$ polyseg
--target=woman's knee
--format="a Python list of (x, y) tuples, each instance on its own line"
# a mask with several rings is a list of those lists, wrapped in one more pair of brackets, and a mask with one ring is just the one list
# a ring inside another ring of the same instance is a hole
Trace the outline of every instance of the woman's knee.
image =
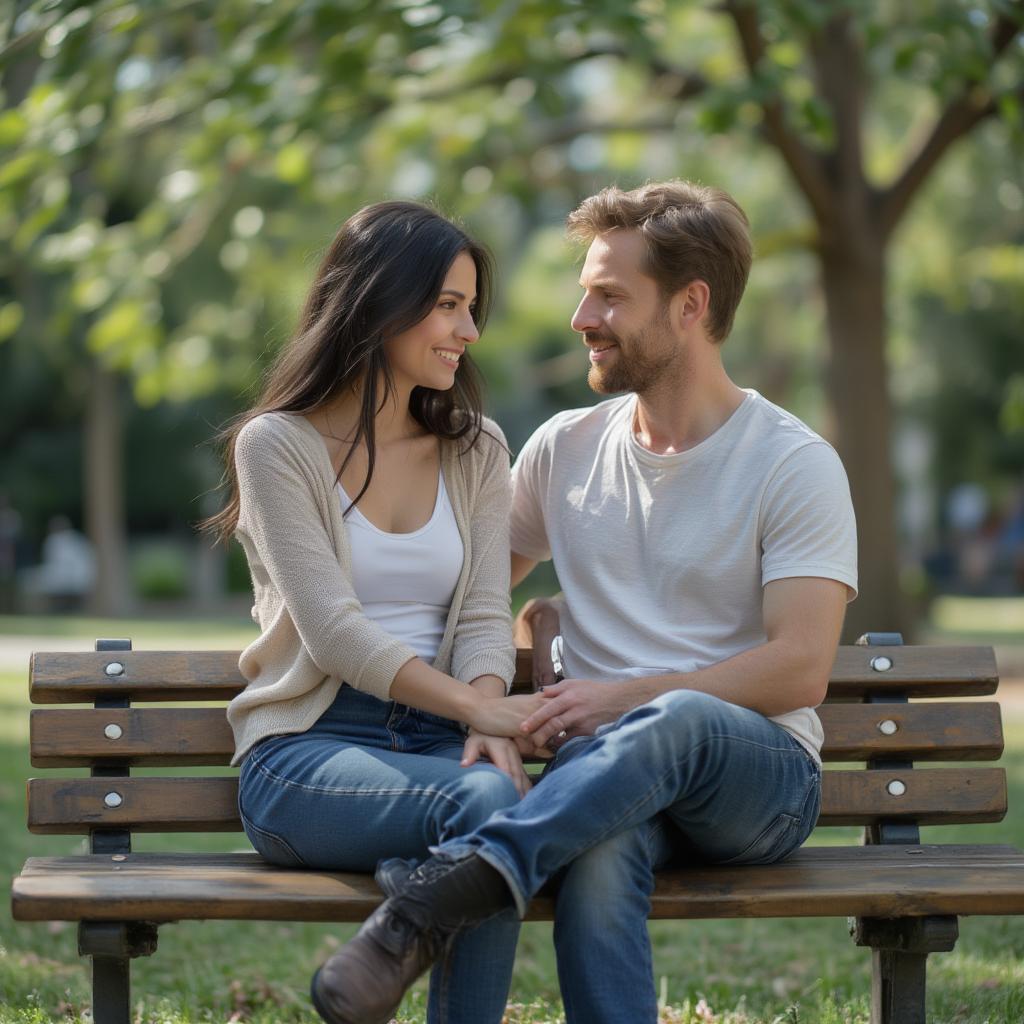
[(479, 826), (495, 813), (516, 803), (519, 799), (519, 795), (511, 778), (500, 770), (487, 764), (464, 769), (452, 796), (457, 806), (458, 834), (463, 834)]

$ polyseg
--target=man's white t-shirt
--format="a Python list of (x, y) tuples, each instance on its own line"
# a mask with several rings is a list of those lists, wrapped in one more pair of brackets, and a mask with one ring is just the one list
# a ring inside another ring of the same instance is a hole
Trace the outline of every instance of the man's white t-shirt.
[[(702, 669), (765, 642), (761, 589), (771, 581), (792, 577), (826, 577), (846, 584), (851, 600), (857, 589), (856, 528), (846, 473), (834, 449), (800, 420), (750, 390), (738, 408), (717, 431), (689, 451), (660, 456), (643, 448), (632, 434), (637, 398), (632, 394), (554, 416), (531, 435), (513, 469), (512, 550), (534, 561), (552, 558), (566, 599), (561, 618), (566, 677), (609, 681)], [(817, 757), (824, 736), (814, 709), (804, 708), (773, 718)]]

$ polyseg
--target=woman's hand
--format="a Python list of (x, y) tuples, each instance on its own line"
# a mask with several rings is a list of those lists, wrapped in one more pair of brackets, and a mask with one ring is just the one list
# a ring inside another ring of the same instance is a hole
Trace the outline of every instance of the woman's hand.
[(477, 762), (483, 757), (490, 761), (493, 765), (511, 778), (521, 799), (532, 787), (532, 782), (524, 770), (520, 753), (516, 741), (506, 737), (484, 734), (471, 729), (464, 746), (461, 766), (467, 767)]
[(506, 697), (483, 697), (477, 700), (465, 722), (475, 731), (489, 735), (514, 738), (524, 735), (520, 725), (532, 715), (541, 710), (544, 705), (544, 697), (539, 694), (522, 694)]

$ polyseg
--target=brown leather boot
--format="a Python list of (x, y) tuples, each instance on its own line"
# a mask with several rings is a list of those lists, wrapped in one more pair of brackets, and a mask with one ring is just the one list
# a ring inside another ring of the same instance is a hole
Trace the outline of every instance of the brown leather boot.
[(401, 862), (387, 862), (378, 873), (378, 882), (390, 896), (367, 920), (354, 938), (328, 959), (313, 976), (310, 995), (317, 1011), (328, 1024), (388, 1024), (408, 987), (441, 955), (449, 941), (458, 932), (514, 904), (503, 877), (483, 859), (474, 854), (456, 860), (441, 854), (433, 856), (401, 880)]

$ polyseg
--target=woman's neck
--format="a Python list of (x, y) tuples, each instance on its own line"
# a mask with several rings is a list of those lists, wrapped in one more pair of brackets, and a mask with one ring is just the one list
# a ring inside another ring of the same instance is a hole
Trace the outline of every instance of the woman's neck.
[[(347, 391), (307, 416), (319, 432), (337, 440), (350, 442), (356, 436), (362, 411), (363, 392), (361, 388)], [(387, 396), (374, 417), (375, 439), (378, 445), (401, 441), (422, 433), (422, 429), (409, 410), (410, 393), (402, 394), (396, 393)]]

